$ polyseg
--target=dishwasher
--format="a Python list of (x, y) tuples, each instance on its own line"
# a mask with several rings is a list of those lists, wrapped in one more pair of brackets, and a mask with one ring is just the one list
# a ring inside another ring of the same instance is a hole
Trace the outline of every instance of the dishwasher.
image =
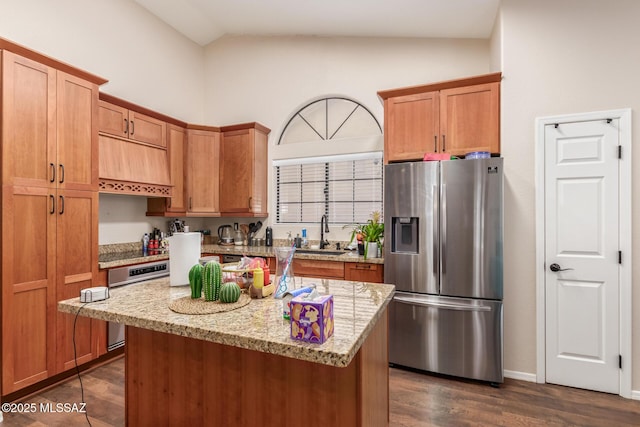
[[(114, 268), (109, 270), (107, 282), (110, 289), (125, 286), (134, 285), (144, 281), (169, 276), (170, 273), (169, 260), (164, 260)], [(111, 351), (124, 346), (125, 342), (124, 324), (112, 322), (108, 322), (107, 350)]]

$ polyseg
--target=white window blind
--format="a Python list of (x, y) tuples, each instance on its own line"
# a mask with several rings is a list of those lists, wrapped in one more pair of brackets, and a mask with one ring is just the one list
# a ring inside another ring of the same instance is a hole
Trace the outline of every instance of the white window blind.
[(322, 215), (327, 214), (330, 223), (339, 224), (362, 223), (367, 221), (373, 211), (383, 211), (383, 164), (381, 152), (348, 155), (284, 160), (274, 161), (274, 175), (276, 179), (276, 223), (318, 223)]

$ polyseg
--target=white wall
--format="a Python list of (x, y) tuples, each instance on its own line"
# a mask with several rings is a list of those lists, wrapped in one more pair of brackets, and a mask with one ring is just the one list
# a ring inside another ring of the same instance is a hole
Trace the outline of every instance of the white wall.
[[(130, 0), (55, 0), (1, 0), (0, 5), (0, 36), (109, 80), (100, 90), (178, 119), (194, 123), (204, 123), (204, 50)], [(145, 217), (146, 198), (102, 195), (100, 199), (100, 244), (136, 241), (158, 224), (158, 219)]]
[[(239, 36), (220, 39), (206, 47), (206, 85), (205, 116), (207, 120), (221, 125), (257, 121), (272, 129), (269, 139), (271, 152), (290, 116), (310, 100), (329, 95), (341, 95), (354, 99), (366, 106), (383, 126), (383, 106), (377, 95), (377, 91), (490, 73), (488, 40), (416, 39), (317, 37), (263, 37)], [(349, 240), (349, 230), (331, 226), (329, 240)], [(274, 226), (274, 238), (284, 238), (289, 229), (295, 234), (301, 230), (290, 226)], [(308, 226), (310, 239), (319, 239), (319, 226)], [(269, 196), (270, 212), (274, 211), (274, 197), (272, 191)], [(354, 146), (345, 151), (359, 152), (361, 147)], [(382, 150), (381, 141), (378, 148)]]
[[(505, 332), (505, 368), (509, 370), (536, 373), (535, 238), (534, 123), (535, 117), (631, 107), (636, 113), (640, 108), (640, 86), (637, 82), (640, 74), (640, 57), (637, 53), (640, 30), (636, 21), (640, 14), (640, 3), (635, 0), (619, 0), (604, 2), (597, 0), (502, 0), (502, 56), (504, 76), (502, 86), (502, 153), (505, 159)], [(633, 310), (636, 314), (633, 320), (633, 390), (640, 390), (640, 302), (640, 286), (636, 280), (633, 286)], [(627, 230), (633, 235), (634, 273), (636, 277), (640, 266), (640, 230)], [(633, 217), (637, 219), (640, 212), (640, 185), (633, 185)], [(633, 113), (633, 143), (636, 147), (640, 141), (638, 114)], [(640, 161), (640, 150), (634, 149), (633, 163)], [(633, 169), (633, 183), (638, 184), (638, 168)]]
[(100, 90), (179, 119), (196, 123), (203, 122), (204, 51), (200, 46), (192, 42), (130, 0), (54, 0), (1, 0), (0, 5), (0, 36), (110, 80)]

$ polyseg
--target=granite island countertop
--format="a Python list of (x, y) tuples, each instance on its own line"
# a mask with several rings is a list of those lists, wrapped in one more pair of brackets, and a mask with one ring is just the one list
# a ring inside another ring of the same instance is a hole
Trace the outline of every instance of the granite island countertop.
[[(141, 250), (133, 251), (101, 253), (99, 259), (99, 268), (104, 269), (140, 263), (169, 259), (169, 253), (159, 250), (151, 250), (144, 254)], [(252, 257), (275, 257), (275, 247), (259, 246), (226, 246), (214, 244), (206, 244), (201, 247), (201, 254), (217, 254), (246, 255)], [(354, 251), (343, 251), (344, 253), (340, 255), (330, 255), (326, 253), (328, 251), (318, 250), (311, 253), (295, 253), (294, 257), (300, 259), (322, 260), (326, 261), (383, 264), (384, 258), (369, 258), (365, 259)]]
[(58, 311), (75, 314), (80, 310), (80, 315), (97, 319), (116, 322), (135, 327), (187, 337), (338, 367), (347, 367), (389, 304), (395, 289), (394, 285), (296, 277), (295, 288), (315, 283), (320, 294), (334, 294), (334, 334), (325, 344), (312, 344), (290, 339), (290, 322), (282, 317), (282, 300), (271, 297), (260, 299), (252, 299), (248, 305), (232, 311), (206, 315), (188, 315), (176, 313), (169, 309), (169, 302), (191, 294), (188, 286), (169, 286), (169, 278), (158, 279), (122, 287), (110, 289), (110, 299), (91, 303), (80, 303), (79, 297), (58, 302)]

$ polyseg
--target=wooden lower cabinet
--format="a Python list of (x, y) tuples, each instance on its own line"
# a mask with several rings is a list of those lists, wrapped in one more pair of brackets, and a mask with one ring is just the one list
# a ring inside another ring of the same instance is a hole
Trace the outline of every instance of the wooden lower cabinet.
[(384, 279), (383, 264), (361, 263), (345, 263), (344, 272), (345, 270), (345, 280), (354, 281), (359, 281), (377, 283), (383, 283)]
[[(2, 198), (2, 396), (12, 393), (74, 367), (73, 332), (74, 316), (57, 312), (57, 301), (79, 295), (80, 289), (93, 286), (92, 279), (98, 270), (98, 192), (80, 191), (36, 187), (4, 186)], [(104, 322), (79, 317), (76, 326), (76, 354), (78, 365), (87, 362), (106, 352), (106, 326)]]
[(55, 306), (56, 256), (55, 238), (56, 216), (49, 213), (55, 197), (47, 187), (36, 187), (4, 186), (2, 197), (2, 361), (2, 396), (38, 382), (55, 374), (55, 331), (56, 310)]
[(311, 277), (335, 279), (344, 279), (344, 262), (338, 262), (319, 260), (298, 259), (294, 258), (293, 261), (293, 267), (294, 275), (305, 277)]
[[(98, 218), (98, 193), (81, 191), (59, 191), (57, 213), (56, 290), (56, 301), (63, 300), (79, 296), (81, 289), (93, 287), (93, 278), (98, 275), (98, 221), (89, 219)], [(56, 311), (56, 372), (62, 372), (75, 367), (76, 360), (78, 365), (88, 362), (98, 357), (102, 347), (106, 351), (105, 322), (98, 321), (78, 316), (77, 321), (73, 315)], [(74, 320), (75, 322), (75, 361), (74, 356)]]

